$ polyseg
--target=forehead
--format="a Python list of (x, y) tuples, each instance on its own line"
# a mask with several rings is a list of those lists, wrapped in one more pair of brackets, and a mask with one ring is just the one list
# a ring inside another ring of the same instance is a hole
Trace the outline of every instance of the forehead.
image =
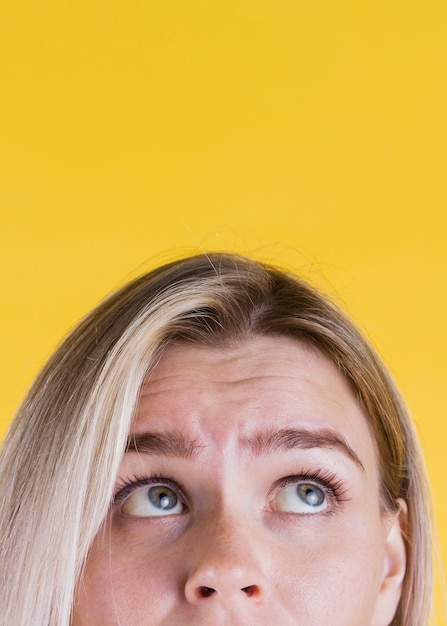
[(330, 361), (314, 348), (301, 341), (285, 337), (266, 336), (253, 338), (238, 345), (224, 348), (185, 343), (175, 344), (167, 349), (157, 366), (146, 380), (142, 390), (142, 397), (149, 396), (153, 398), (164, 396), (169, 391), (169, 400), (178, 392), (195, 394), (199, 391), (220, 395), (224, 395), (231, 390), (232, 396), (247, 399), (255, 388), (265, 389), (264, 385), (268, 383), (268, 390), (286, 392), (287, 390), (304, 392), (308, 388), (318, 389), (321, 396), (330, 397), (336, 402), (341, 391), (353, 399), (347, 382)]
[(376, 468), (374, 444), (366, 418), (345, 379), (331, 362), (315, 349), (297, 340), (284, 337), (258, 337), (231, 348), (216, 348), (191, 344), (177, 344), (170, 347), (143, 386), (134, 423), (133, 433), (138, 434), (149, 430), (159, 432), (179, 431), (200, 442), (211, 442), (220, 449), (225, 445), (239, 446), (263, 429), (282, 428), (328, 429), (340, 435), (356, 453), (365, 467)]

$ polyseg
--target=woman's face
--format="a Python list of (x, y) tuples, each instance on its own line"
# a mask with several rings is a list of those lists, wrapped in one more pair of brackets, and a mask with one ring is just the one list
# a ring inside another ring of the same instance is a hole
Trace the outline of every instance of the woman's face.
[(364, 415), (344, 378), (323, 355), (290, 338), (262, 337), (228, 350), (181, 344), (169, 349), (143, 388), (134, 425), (116, 483), (115, 498), (103, 527), (93, 543), (82, 581), (78, 584), (72, 626), (180, 626), (191, 625), (236, 626), (280, 624), (284, 626), (386, 626), (393, 620), (405, 567), (405, 555), (398, 518), (382, 514), (379, 502), (379, 477), (374, 443)]

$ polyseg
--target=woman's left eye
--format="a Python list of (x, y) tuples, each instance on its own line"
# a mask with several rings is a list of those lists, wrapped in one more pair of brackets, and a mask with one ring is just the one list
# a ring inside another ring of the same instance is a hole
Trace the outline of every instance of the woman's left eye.
[(135, 490), (124, 500), (121, 506), (121, 512), (126, 515), (133, 517), (138, 517), (142, 518), (180, 514), (185, 511), (185, 507), (178, 495), (171, 487), (163, 484), (157, 484), (153, 485), (148, 485)]
[(274, 510), (280, 512), (303, 514), (313, 514), (321, 512), (327, 509), (329, 505), (327, 496), (323, 488), (309, 482), (299, 482), (286, 485), (277, 492), (273, 501)]

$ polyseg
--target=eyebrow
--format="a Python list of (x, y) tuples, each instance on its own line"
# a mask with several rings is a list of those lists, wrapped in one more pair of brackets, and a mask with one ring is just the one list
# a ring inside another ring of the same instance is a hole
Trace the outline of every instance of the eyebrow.
[(273, 429), (266, 431), (260, 431), (253, 436), (247, 438), (248, 445), (253, 452), (255, 456), (266, 455), (281, 451), (281, 450), (326, 448), (336, 450), (342, 453), (346, 456), (364, 471), (365, 469), (359, 457), (343, 437), (338, 433), (330, 429)]
[(139, 434), (133, 434), (129, 436), (126, 448), (126, 452), (136, 452), (148, 454), (161, 455), (189, 459), (195, 457), (199, 451), (203, 446), (196, 441), (187, 439), (182, 433), (175, 431), (164, 433), (146, 432)]
[[(294, 429), (272, 429), (259, 431), (250, 436), (243, 439), (241, 443), (244, 448), (248, 448), (254, 456), (258, 457), (295, 449), (306, 449), (324, 448), (336, 450), (342, 453), (346, 456), (364, 471), (364, 466), (356, 453), (340, 434), (330, 429)], [(135, 452), (147, 454), (159, 455), (189, 459), (194, 458), (200, 451), (205, 446), (195, 440), (188, 439), (183, 433), (176, 431), (163, 433), (145, 432), (129, 436), (125, 452)]]

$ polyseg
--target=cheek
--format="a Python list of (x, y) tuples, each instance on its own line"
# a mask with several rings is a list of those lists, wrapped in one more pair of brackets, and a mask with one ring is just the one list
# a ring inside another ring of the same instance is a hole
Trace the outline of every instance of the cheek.
[(276, 587), (280, 592), (282, 602), (288, 603), (291, 613), (298, 619), (297, 623), (312, 626), (327, 624), (331, 626), (370, 626), (374, 606), (380, 590), (383, 565), (384, 549), (379, 529), (365, 533), (361, 528), (348, 532), (304, 537), (284, 554), (282, 563), (278, 562), (273, 577), (276, 581), (288, 581)]
[(86, 565), (82, 579), (78, 585), (71, 626), (117, 626), (123, 624), (142, 624), (163, 622), (179, 601), (179, 575), (181, 558), (172, 547), (164, 551), (159, 542), (138, 539), (138, 532), (131, 542), (119, 532), (116, 537), (105, 536), (106, 532), (101, 532), (94, 541)]

